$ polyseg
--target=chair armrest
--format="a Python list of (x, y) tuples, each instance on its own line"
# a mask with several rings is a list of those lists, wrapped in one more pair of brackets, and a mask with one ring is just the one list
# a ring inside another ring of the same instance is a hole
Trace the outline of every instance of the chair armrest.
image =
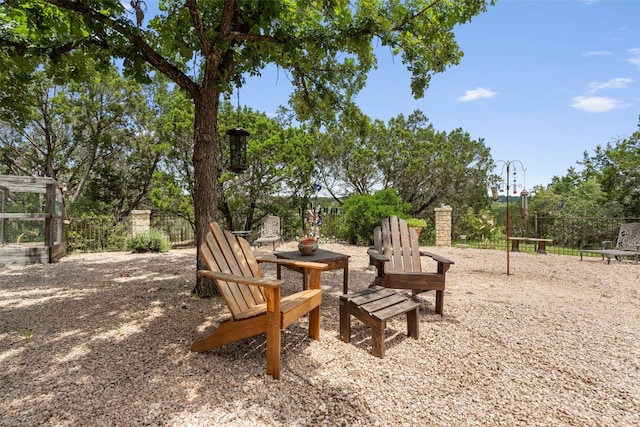
[(612, 249), (615, 244), (615, 242), (610, 240), (604, 240), (606, 241), (602, 241), (602, 249), (604, 250), (608, 248), (606, 247), (608, 244), (612, 245)]
[(212, 279), (217, 279), (229, 282), (239, 283), (254, 286), (270, 288), (280, 288), (284, 283), (284, 281), (270, 278), (259, 278), (242, 276), (229, 273), (215, 272), (208, 270), (199, 270), (197, 274), (201, 277), (204, 277)]
[(328, 264), (316, 262), (303, 261), (282, 259), (272, 259), (261, 258), (257, 259), (257, 263), (269, 263), (286, 266), (291, 266), (306, 269), (311, 269), (324, 270), (328, 268)]
[(422, 256), (426, 256), (430, 257), (439, 263), (446, 264), (454, 264), (454, 261), (448, 259), (444, 257), (429, 252), (421, 251), (420, 250), (420, 255)]
[(367, 252), (370, 257), (375, 261), (380, 262), (386, 262), (390, 260), (388, 257), (379, 253), (375, 250), (370, 248)]

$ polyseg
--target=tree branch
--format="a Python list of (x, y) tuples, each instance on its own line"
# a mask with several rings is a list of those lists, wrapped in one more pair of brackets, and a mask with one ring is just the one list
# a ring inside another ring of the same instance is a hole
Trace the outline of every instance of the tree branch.
[[(202, 19), (202, 15), (199, 7), (196, 0), (187, 0), (185, 4), (186, 8), (188, 9), (191, 16), (192, 21), (196, 30), (205, 55), (207, 57), (212, 54), (212, 46), (210, 41), (207, 35)], [(227, 6), (225, 1), (225, 10)]]
[(45, 0), (49, 3), (58, 7), (76, 12), (86, 16), (96, 22), (111, 28), (127, 39), (134, 45), (145, 60), (147, 62), (159, 71), (164, 74), (189, 93), (195, 99), (200, 97), (199, 86), (177, 67), (168, 61), (143, 40), (138, 29), (132, 25), (122, 21), (98, 12), (85, 3), (80, 1), (66, 0)]

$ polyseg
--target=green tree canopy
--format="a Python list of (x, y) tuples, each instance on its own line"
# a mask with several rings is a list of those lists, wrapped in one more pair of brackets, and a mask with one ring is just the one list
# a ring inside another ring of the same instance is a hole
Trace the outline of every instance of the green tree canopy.
[(56, 84), (42, 71), (36, 72), (27, 88), (31, 96), (24, 99), (30, 103), (23, 105), (21, 115), (2, 114), (0, 122), (0, 153), (5, 174), (48, 176), (66, 185), (70, 204), (75, 215), (98, 214), (126, 215), (141, 204), (151, 183), (151, 178), (161, 154), (157, 141), (145, 126), (150, 120), (150, 106), (146, 104), (148, 98), (139, 84), (121, 77), (111, 67), (98, 73), (88, 71), (84, 82), (69, 82)]
[[(140, 81), (150, 81), (151, 71), (162, 73), (188, 94), (194, 104), (194, 197), (197, 240), (204, 239), (208, 222), (217, 218), (217, 157), (218, 149), (217, 116), (221, 94), (242, 85), (246, 76), (259, 74), (267, 64), (273, 64), (282, 69), (294, 84), (290, 103), (301, 118), (327, 119), (352, 102), (353, 96), (363, 88), (368, 72), (375, 67), (374, 44), (386, 46), (399, 56), (412, 75), (411, 86), (414, 96), (422, 97), (432, 75), (458, 63), (462, 53), (454, 38), (454, 27), (484, 11), (494, 0), (415, 0), (404, 2), (372, 0), (349, 1), (337, 0), (327, 2), (303, 1), (166, 0), (159, 3), (159, 14), (147, 20), (141, 7), (130, 14), (119, 0), (86, 1), (78, 0), (16, 0), (0, 4), (0, 65), (5, 72), (0, 83), (10, 82), (15, 88), (27, 79), (46, 57), (64, 76), (82, 77), (86, 54), (105, 59), (120, 58), (126, 75), (135, 77)], [(199, 287), (198, 292), (204, 296), (213, 290)], [(2, 97), (1, 102), (12, 103), (11, 97)]]
[(545, 189), (536, 189), (533, 208), (554, 214), (588, 216), (617, 216), (640, 217), (640, 121), (639, 119), (638, 130), (630, 136), (604, 146), (597, 146), (593, 154), (584, 152), (582, 161), (577, 162), (584, 167), (579, 171), (572, 167), (568, 170), (566, 175), (553, 178), (551, 184)]

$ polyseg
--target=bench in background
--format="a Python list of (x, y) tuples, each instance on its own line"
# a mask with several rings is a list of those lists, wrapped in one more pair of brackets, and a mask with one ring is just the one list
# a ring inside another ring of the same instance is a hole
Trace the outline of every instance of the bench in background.
[(537, 253), (542, 254), (546, 254), (546, 242), (552, 242), (552, 239), (533, 238), (523, 237), (508, 237), (512, 244), (511, 252), (519, 252), (519, 244), (521, 241), (526, 242), (532, 242), (537, 244)]

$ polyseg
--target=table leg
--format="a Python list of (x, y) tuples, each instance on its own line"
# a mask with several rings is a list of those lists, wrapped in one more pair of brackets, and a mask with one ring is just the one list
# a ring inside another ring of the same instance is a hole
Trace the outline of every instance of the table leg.
[(348, 258), (346, 258), (344, 262), (343, 271), (343, 294), (347, 294), (348, 292), (349, 269), (348, 263), (349, 264)]
[(281, 278), (281, 265), (279, 264), (277, 264), (277, 276), (276, 276), (279, 281)]

